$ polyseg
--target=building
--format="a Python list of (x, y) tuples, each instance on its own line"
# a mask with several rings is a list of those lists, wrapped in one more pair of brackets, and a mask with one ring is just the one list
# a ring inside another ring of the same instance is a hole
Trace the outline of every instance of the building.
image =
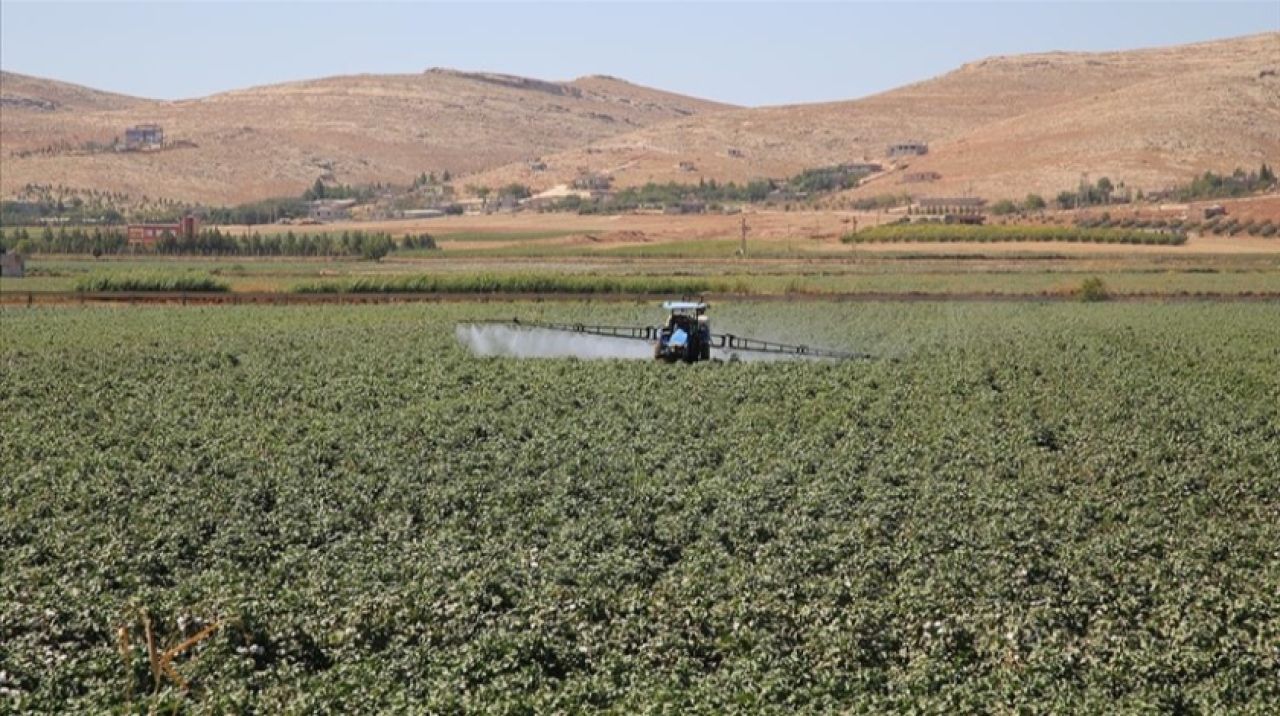
[(356, 204), (356, 199), (320, 199), (309, 202), (308, 219), (315, 221), (333, 221), (348, 218), (350, 214), (350, 208)]
[(1212, 219), (1216, 217), (1223, 216), (1227, 214), (1226, 208), (1219, 204), (1214, 204), (1203, 209), (1203, 218), (1206, 220)]
[(443, 209), (408, 209), (400, 212), (400, 217), (406, 219), (418, 219), (437, 218), (446, 215)]
[(932, 171), (924, 171), (920, 172), (913, 172), (905, 173), (901, 176), (900, 183), (917, 183), (932, 182), (941, 179), (940, 173)]
[(890, 157), (926, 155), (928, 151), (928, 146), (925, 142), (907, 141), (888, 145), (887, 154)]
[(572, 188), (580, 190), (607, 192), (612, 187), (612, 177), (604, 173), (596, 173), (580, 172), (578, 177), (572, 182)]
[(914, 206), (909, 207), (909, 213), (918, 221), (940, 221), (944, 223), (982, 224), (985, 219), (984, 208), (987, 200), (975, 197), (940, 197), (936, 198), (920, 198)]
[(917, 213), (924, 214), (945, 214), (980, 213), (985, 206), (987, 200), (975, 197), (938, 197), (936, 198), (921, 198), (917, 200), (915, 208)]
[(127, 228), (127, 242), (129, 246), (151, 246), (167, 235), (175, 238), (194, 239), (198, 231), (198, 219), (192, 215), (186, 215), (177, 223), (150, 223), (130, 224)]
[(162, 127), (157, 124), (141, 124), (125, 129), (125, 150), (137, 151), (162, 147), (164, 143), (164, 133)]
[(23, 278), (25, 271), (25, 262), (23, 257), (15, 251), (0, 252), (0, 277), (9, 278)]
[(678, 203), (666, 204), (663, 209), (663, 213), (668, 215), (691, 214), (698, 214), (705, 213), (706, 209), (705, 202), (695, 199), (688, 198)]

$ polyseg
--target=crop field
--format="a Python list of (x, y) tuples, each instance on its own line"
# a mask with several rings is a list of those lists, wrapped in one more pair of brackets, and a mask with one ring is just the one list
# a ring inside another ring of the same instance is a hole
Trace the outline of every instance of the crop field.
[(1049, 256), (995, 254), (966, 256), (918, 254), (806, 257), (756, 256), (744, 261), (722, 256), (694, 256), (703, 244), (689, 242), (694, 253), (684, 256), (607, 254), (589, 258), (524, 256), (518, 259), (471, 256), (426, 259), (400, 257), (378, 261), (229, 258), (122, 258), (106, 260), (66, 257), (36, 257), (27, 263), (27, 277), (0, 279), (0, 294), (153, 287), (157, 290), (179, 290), (175, 286), (227, 286), (232, 293), (365, 290), (400, 291), (509, 292), (533, 287), (589, 293), (624, 290), (639, 293), (661, 291), (773, 295), (786, 294), (970, 294), (1060, 296), (1074, 293), (1087, 278), (1100, 277), (1112, 295), (1280, 295), (1280, 254), (1204, 256)]
[(452, 340), (455, 320), (497, 317), (624, 323), (655, 321), (653, 304), (534, 303), (519, 305), (0, 309), (0, 711), (62, 713), (573, 712), (662, 713), (1274, 713), (1280, 693), (1280, 307), (1275, 304), (727, 304), (713, 308), (718, 330), (872, 352), (875, 361), (668, 365), (642, 361), (475, 359)]

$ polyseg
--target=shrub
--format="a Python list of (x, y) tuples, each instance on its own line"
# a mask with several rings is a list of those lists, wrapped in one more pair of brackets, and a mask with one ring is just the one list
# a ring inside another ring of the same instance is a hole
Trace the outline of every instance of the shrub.
[(1084, 280), (1078, 289), (1077, 294), (1082, 301), (1089, 302), (1096, 302), (1108, 300), (1110, 296), (1107, 288), (1104, 282), (1099, 277), (1091, 277)]

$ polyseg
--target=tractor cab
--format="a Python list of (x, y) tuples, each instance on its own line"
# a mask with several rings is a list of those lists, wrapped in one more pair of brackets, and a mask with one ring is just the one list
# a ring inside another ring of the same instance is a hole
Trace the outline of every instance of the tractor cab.
[(655, 358), (669, 362), (683, 361), (691, 363), (710, 359), (711, 333), (709, 318), (706, 314), (707, 304), (702, 302), (668, 301), (662, 304), (663, 308), (670, 312), (666, 322), (657, 332), (658, 339), (655, 347)]

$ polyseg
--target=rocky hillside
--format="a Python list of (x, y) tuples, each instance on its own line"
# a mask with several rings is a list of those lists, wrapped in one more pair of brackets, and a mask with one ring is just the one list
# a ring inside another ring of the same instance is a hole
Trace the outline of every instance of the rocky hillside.
[[(789, 176), (807, 168), (846, 162), (874, 161), (898, 167), (853, 192), (857, 195), (904, 192), (928, 196), (975, 194), (996, 198), (1019, 197), (1030, 191), (1048, 193), (1075, 186), (1083, 173), (1125, 181), (1136, 187), (1159, 188), (1205, 170), (1222, 170), (1280, 160), (1280, 32), (1177, 47), (1107, 53), (1051, 53), (992, 58), (968, 64), (942, 76), (863, 99), (844, 102), (747, 109), (688, 117), (596, 141), (589, 146), (549, 156), (545, 172), (512, 165), (484, 174), (486, 184), (522, 181), (541, 189), (569, 180), (582, 168), (610, 173), (620, 187), (652, 181), (697, 182), (700, 178), (738, 181)], [(896, 161), (885, 156), (888, 144), (907, 140), (928, 142), (929, 154)], [(908, 174), (939, 178), (905, 183)]]

